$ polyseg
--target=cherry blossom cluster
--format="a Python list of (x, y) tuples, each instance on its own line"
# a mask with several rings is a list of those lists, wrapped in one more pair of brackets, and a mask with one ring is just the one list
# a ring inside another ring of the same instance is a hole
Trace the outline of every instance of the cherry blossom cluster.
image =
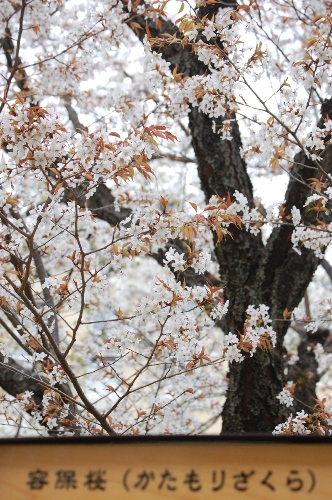
[(332, 428), (331, 429), (332, 419), (331, 408), (328, 402), (324, 399), (323, 401), (318, 403), (314, 409), (313, 413), (309, 414), (304, 411), (297, 412), (295, 416), (290, 415), (284, 423), (278, 425), (273, 432), (274, 435), (287, 434), (292, 434), (305, 435), (312, 434), (327, 435), (331, 434)]
[(310, 429), (307, 428), (307, 423), (309, 416), (305, 411), (297, 412), (296, 417), (290, 416), (287, 418), (286, 422), (278, 425), (272, 433), (276, 435), (285, 434), (291, 434), (306, 435), (311, 433)]
[[(332, 225), (329, 221), (332, 187), (324, 160), (330, 147), (331, 119), (319, 115), (321, 103), (330, 94), (331, 8), (319, 0), (276, 3), (271, 17), (271, 3), (259, 0), (219, 10), (213, 18), (200, 17), (201, 0), (187, 11), (182, 5), (175, 19), (176, 34), (151, 35), (149, 24), (165, 17), (163, 2), (89, 2), (33, 1), (18, 3), (2, 0), (0, 7), (0, 36), (14, 43), (0, 58), (2, 79), (0, 139), (3, 152), (0, 161), (0, 298), (1, 312), (0, 355), (2, 367), (17, 359), (45, 389), (41, 403), (35, 404), (29, 390), (14, 397), (0, 395), (1, 423), (41, 434), (176, 433), (205, 431), (200, 416), (208, 412), (212, 419), (218, 419), (227, 387), (227, 363), (240, 362), (260, 349), (269, 350), (277, 344), (268, 309), (264, 304), (248, 306), (242, 332), (223, 334), (219, 326), (229, 307), (222, 288), (210, 283), (221, 280), (212, 247), (242, 229), (257, 235), (264, 226), (290, 225), (294, 250), (311, 249), (320, 259), (331, 240)], [(209, 116), (216, 139), (232, 141), (235, 113), (243, 130), (242, 157), (254, 171), (293, 174), (298, 163), (308, 162), (323, 175), (309, 180), (310, 195), (301, 207), (293, 207), (287, 215), (282, 204), (263, 209), (250, 206), (246, 197), (236, 189), (224, 199), (215, 195), (205, 203), (197, 178), (192, 175), (193, 156), (186, 116), (192, 107)], [(279, 426), (274, 433), (326, 432), (331, 423), (331, 409), (323, 405), (310, 416), (302, 412)], [(163, 59), (160, 49), (176, 44), (196, 55), (201, 67), (200, 74), (189, 76)], [(329, 306), (324, 306), (306, 326), (311, 332), (330, 318)], [(318, 343), (314, 351), (324, 373), (331, 358)], [(293, 402), (290, 382), (277, 397), (288, 408)], [(110, 224), (99, 215), (112, 209), (118, 222)], [(111, 190), (101, 206), (93, 202), (104, 189)]]
[(284, 389), (278, 394), (277, 398), (279, 401), (281, 405), (285, 405), (287, 407), (293, 406), (294, 397), (293, 394), (294, 387), (295, 387), (291, 380), (289, 381)]
[(246, 319), (242, 333), (238, 336), (232, 333), (225, 336), (224, 341), (224, 352), (227, 361), (233, 361), (240, 362), (244, 360), (244, 356), (243, 353), (250, 353), (250, 357), (256, 352), (257, 348), (268, 350), (271, 346), (275, 348), (276, 342), (276, 334), (272, 328), (271, 324), (271, 320), (268, 313), (269, 308), (266, 305), (262, 304), (257, 307), (250, 305), (246, 312)]
[[(67, 418), (64, 403), (56, 399), (55, 387), (64, 387), (74, 381), (63, 356), (64, 351), (76, 357), (70, 350), (77, 335), (85, 339), (80, 345), (82, 356), (79, 362), (84, 373), (84, 359), (94, 358), (103, 388), (107, 372), (106, 394), (97, 398), (96, 407), (105, 412), (104, 404), (115, 399), (111, 417), (114, 429), (125, 432), (138, 431), (147, 424), (167, 429), (172, 419), (164, 416), (164, 408), (176, 413), (179, 404), (194, 393), (186, 378), (176, 386), (182, 390), (165, 402), (158, 392), (158, 403), (148, 403), (142, 396), (151, 385), (159, 386), (159, 391), (169, 393), (174, 376), (191, 373), (197, 387), (213, 384), (213, 374), (217, 368), (212, 365), (208, 374), (196, 376), (197, 368), (212, 363), (211, 353), (216, 350), (217, 340), (202, 341), (213, 323), (209, 318), (219, 319), (228, 311), (220, 293), (220, 288), (187, 287), (176, 281), (171, 270), (161, 275), (145, 299), (134, 305), (130, 299), (125, 307), (128, 311), (122, 312), (117, 301), (109, 298), (110, 280), (124, 275), (128, 266), (143, 252), (147, 254), (161, 247), (171, 238), (184, 236), (201, 244), (198, 235), (216, 226), (220, 238), (227, 234), (230, 225), (240, 224), (240, 218), (227, 211), (231, 203), (219, 199), (217, 205), (200, 214), (168, 210), (167, 201), (162, 197), (154, 202), (143, 201), (136, 211), (111, 231), (95, 220), (91, 210), (78, 206), (79, 195), (89, 199), (98, 188), (100, 177), (110, 174), (107, 180), (115, 183), (132, 182), (136, 168), (147, 180), (153, 173), (146, 161), (156, 137), (175, 139), (164, 127), (143, 129), (146, 139), (121, 140), (114, 134), (114, 142), (104, 147), (105, 133), (84, 135), (73, 144), (66, 130), (57, 123), (55, 115), (40, 108), (25, 110), (18, 101), (11, 109), (1, 131), (6, 154), (3, 158), (2, 259), (4, 274), (1, 284), (1, 303), (10, 318), (15, 318), (14, 338), (18, 336), (26, 359), (32, 363), (36, 374), (49, 389), (39, 408), (33, 408), (35, 418), (51, 432), (71, 432), (80, 427), (80, 433), (103, 432), (103, 416), (91, 426), (89, 412), (76, 413)], [(186, 258), (186, 266), (201, 275), (211, 263), (209, 252), (204, 248), (196, 250), (194, 241)], [(127, 400), (121, 396), (127, 376), (129, 355), (139, 366), (147, 355), (148, 361), (140, 379), (142, 388), (136, 386), (135, 363), (132, 384)], [(96, 313), (100, 314), (105, 309), (107, 327), (99, 345), (93, 337)], [(107, 369), (110, 352), (109, 347), (116, 347), (116, 367)], [(13, 273), (10, 258), (16, 254), (23, 266)], [(117, 341), (107, 326), (116, 321)], [(73, 322), (66, 318), (78, 310), (78, 319)], [(58, 270), (50, 275), (44, 269), (51, 269), (56, 261)], [(172, 368), (162, 385), (163, 369)], [(144, 400), (147, 410), (138, 410), (139, 418), (137, 422), (137, 405), (142, 406)], [(91, 384), (83, 382), (84, 389), (89, 393)], [(192, 420), (193, 429), (200, 425), (199, 420)], [(214, 397), (213, 406), (221, 410)], [(28, 419), (32, 428), (40, 428)], [(36, 195), (31, 202), (31, 192)], [(71, 194), (65, 202), (68, 190)], [(118, 147), (119, 157), (114, 153)]]
[(32, 399), (33, 392), (29, 391), (20, 394), (15, 398), (11, 398), (5, 394), (0, 395), (0, 416), (3, 416), (7, 420), (7, 425), (12, 426), (15, 428), (20, 425), (24, 428), (34, 428), (42, 436), (47, 436), (47, 431), (39, 422), (40, 419), (35, 417), (35, 411), (38, 409)]

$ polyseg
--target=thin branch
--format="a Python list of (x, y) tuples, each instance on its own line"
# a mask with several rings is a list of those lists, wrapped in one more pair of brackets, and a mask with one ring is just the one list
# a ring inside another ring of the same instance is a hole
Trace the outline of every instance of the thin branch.
[(23, 30), (23, 25), (25, 9), (27, 4), (26, 0), (22, 0), (20, 16), (19, 23), (18, 38), (17, 36), (16, 50), (14, 64), (9, 77), (7, 80), (7, 84), (5, 88), (4, 93), (3, 100), (0, 105), (0, 114), (5, 106), (10, 86), (10, 85), (15, 74), (19, 67), (19, 61), (20, 63), (19, 54), (21, 41)]

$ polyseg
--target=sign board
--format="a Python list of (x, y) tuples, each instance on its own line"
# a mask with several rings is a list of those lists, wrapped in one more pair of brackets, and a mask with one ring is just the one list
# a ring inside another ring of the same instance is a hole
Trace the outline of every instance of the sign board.
[(286, 438), (253, 436), (244, 438), (210, 437), (177, 437), (161, 438), (157, 437), (117, 438), (39, 439), (0, 440), (0, 498), (4, 500), (54, 500), (142, 500), (165, 499), (179, 500), (204, 499), (256, 499), (332, 499), (332, 442), (330, 438)]

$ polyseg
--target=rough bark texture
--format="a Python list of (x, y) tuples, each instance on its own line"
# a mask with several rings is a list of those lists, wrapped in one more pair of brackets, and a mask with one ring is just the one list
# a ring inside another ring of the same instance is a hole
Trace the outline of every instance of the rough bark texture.
[[(25, 369), (19, 364), (12, 359), (8, 359), (7, 367), (1, 367), (0, 372), (0, 385), (6, 392), (14, 397), (26, 391), (32, 391), (32, 385), (29, 376), (36, 375)], [(34, 383), (33, 386), (34, 395), (33, 399), (37, 405), (41, 404), (45, 388), (40, 385)], [(0, 354), (0, 362), (3, 363), (5, 358)], [(11, 371), (12, 367), (15, 371)]]
[[(233, 238), (227, 237), (215, 246), (225, 298), (230, 300), (229, 312), (222, 325), (226, 331), (242, 332), (246, 310), (249, 304), (257, 305), (263, 303), (269, 306), (271, 317), (281, 319), (273, 323), (278, 339), (276, 348), (268, 352), (258, 351), (253, 357), (247, 356), (242, 364), (231, 363), (229, 374), (229, 386), (223, 413), (223, 432), (270, 432), (284, 419), (283, 410), (276, 397), (284, 385), (283, 340), (290, 323), (282, 319), (284, 310), (292, 311), (301, 301), (319, 263), (313, 252), (305, 249), (299, 255), (293, 250), (291, 239), (293, 228), (288, 224), (273, 231), (266, 246), (263, 246), (260, 236), (254, 236), (242, 230), (234, 229), (232, 233)], [(189, 124), (202, 188), (208, 200), (214, 193), (224, 197), (238, 190), (247, 197), (249, 205), (253, 206), (252, 188), (245, 164), (240, 155), (241, 140), (237, 121), (233, 122), (233, 140), (225, 141), (212, 131), (212, 119), (192, 107), (189, 114)], [(304, 222), (312, 222), (312, 216), (301, 209), (310, 191), (305, 182), (311, 177), (317, 177), (321, 174), (302, 152), (295, 157), (285, 201), (285, 218), (293, 206), (299, 207)], [(207, 69), (186, 46), (174, 44), (158, 49), (162, 55), (177, 71), (189, 76), (204, 73)], [(301, 385), (299, 391), (305, 405), (314, 401), (316, 377), (312, 377), (311, 384)], [(157, 28), (153, 21), (148, 22), (152, 37), (156, 37), (165, 32), (179, 35), (176, 27), (168, 22)], [(331, 158), (332, 152), (331, 147), (326, 150), (323, 168), (327, 173), (331, 173)], [(313, 366), (313, 360), (304, 355), (304, 347), (309, 339), (304, 339), (299, 350), (303, 362)], [(211, 17), (219, 6), (213, 5), (200, 10), (200, 14)], [(322, 116), (331, 115), (332, 101), (328, 101), (322, 107)], [(135, 20), (141, 24), (143, 37), (144, 21), (138, 16)], [(223, 122), (215, 119), (217, 129)], [(297, 366), (298, 374), (306, 366)]]
[[(304, 249), (299, 256), (292, 248), (291, 236), (293, 228), (288, 224), (273, 231), (265, 247), (259, 235), (255, 236), (243, 230), (234, 228), (232, 232), (233, 238), (226, 237), (215, 247), (225, 298), (230, 301), (229, 312), (223, 322), (224, 331), (241, 332), (245, 319), (245, 312), (249, 304), (258, 305), (263, 303), (269, 306), (271, 317), (281, 319), (286, 308), (291, 311), (299, 304), (319, 263), (313, 252)], [(283, 340), (289, 326), (289, 321), (282, 320), (272, 323), (278, 335), (277, 347), (267, 352), (260, 350), (252, 357), (248, 355), (243, 363), (238, 364), (232, 363), (229, 370), (229, 385), (223, 413), (223, 432), (270, 432), (283, 418), (283, 411), (276, 397), (284, 385)], [(189, 113), (189, 124), (202, 187), (207, 200), (214, 194), (224, 197), (238, 190), (247, 197), (249, 205), (253, 206), (252, 185), (244, 162), (240, 155), (241, 139), (237, 122), (233, 121), (233, 132), (231, 141), (225, 141), (212, 131), (212, 119), (192, 107)], [(284, 206), (286, 217), (294, 204), (300, 209), (309, 193), (306, 181), (311, 177), (320, 177), (321, 172), (315, 171), (315, 166), (301, 153), (295, 157)], [(197, 58), (189, 45), (174, 44), (157, 49), (172, 68), (187, 76), (203, 74), (208, 70)], [(120, 213), (114, 211), (114, 198), (105, 185), (101, 184), (95, 194), (88, 201), (89, 208), (100, 218), (113, 225), (129, 215), (131, 211), (124, 208)], [(176, 34), (181, 38), (177, 28), (172, 22), (160, 20), (158, 25), (142, 16), (131, 16), (133, 20), (142, 26), (138, 38), (143, 39), (147, 22), (152, 37), (157, 37), (164, 33)], [(13, 396), (30, 388), (29, 380), (0, 368), (0, 385)], [(308, 344), (308, 338), (304, 338), (298, 352), (301, 357), (293, 376), (301, 380), (300, 371), (317, 373), (317, 367), (305, 348)], [(299, 383), (298, 396), (306, 404), (311, 404), (315, 396), (316, 376), (309, 379), (306, 374), (307, 383)], [(69, 118), (77, 130), (83, 127), (71, 105), (70, 96), (65, 96), (65, 103)], [(332, 172), (332, 150), (330, 146), (325, 153), (323, 168), (328, 174)], [(200, 10), (200, 15), (212, 17), (220, 5), (211, 5)], [(12, 48), (4, 38), (1, 42), (10, 67)], [(322, 116), (332, 116), (332, 99), (322, 107)], [(302, 210), (303, 221), (310, 222), (312, 215)], [(227, 2), (227, 6), (236, 5), (234, 0)], [(223, 123), (219, 118), (216, 122), (217, 128)], [(84, 206), (85, 200), (82, 195), (79, 202)], [(163, 259), (162, 254), (157, 254), (157, 260)], [(24, 74), (20, 80), (26, 83)], [(36, 394), (38, 400), (43, 394)]]

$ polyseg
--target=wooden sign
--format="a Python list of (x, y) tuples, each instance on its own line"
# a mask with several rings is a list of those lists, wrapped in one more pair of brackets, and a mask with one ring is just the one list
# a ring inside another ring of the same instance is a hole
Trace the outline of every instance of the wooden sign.
[(332, 438), (288, 438), (254, 436), (239, 438), (211, 437), (179, 437), (161, 438), (157, 437), (119, 438), (40, 439), (0, 440), (0, 498), (4, 500), (54, 500), (142, 500), (165, 499), (180, 500), (205, 499), (256, 499), (332, 499)]

